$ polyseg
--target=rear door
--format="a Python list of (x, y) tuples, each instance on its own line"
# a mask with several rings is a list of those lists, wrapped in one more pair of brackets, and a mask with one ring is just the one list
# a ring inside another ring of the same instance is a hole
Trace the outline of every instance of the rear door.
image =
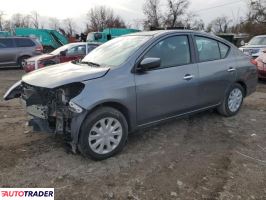
[(35, 55), (35, 49), (36, 45), (31, 39), (27, 38), (14, 38), (15, 44), (17, 48), (16, 49), (18, 59), (21, 56), (31, 56)]
[(3, 64), (12, 64), (16, 63), (16, 53), (13, 39), (11, 38), (0, 38), (0, 63)]
[(202, 107), (212, 106), (221, 102), (225, 95), (226, 90), (232, 85), (236, 78), (236, 69), (237, 65), (234, 54), (231, 51), (230, 46), (220, 41), (205, 36), (195, 35), (194, 39), (195, 43), (197, 57), (199, 70), (199, 84), (200, 92), (199, 105)]
[(141, 60), (150, 57), (156, 57), (161, 59), (161, 66), (159, 68), (141, 73), (137, 73), (135, 76), (137, 100), (137, 120), (139, 125), (159, 120), (196, 109), (195, 108), (198, 97), (198, 66), (193, 61), (193, 57), (191, 51), (191, 43), (188, 35), (175, 35), (162, 39), (154, 44), (144, 55)]

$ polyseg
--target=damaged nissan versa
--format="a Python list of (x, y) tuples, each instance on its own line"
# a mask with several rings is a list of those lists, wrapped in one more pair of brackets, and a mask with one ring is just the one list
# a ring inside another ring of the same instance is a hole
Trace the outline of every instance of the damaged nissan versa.
[(169, 119), (209, 109), (216, 108), (219, 113), (227, 117), (235, 115), (240, 109), (244, 98), (256, 90), (257, 80), (257, 69), (250, 59), (229, 42), (209, 34), (200, 32), (180, 30), (160, 31), (140, 32), (115, 38), (95, 49), (80, 62), (71, 62), (52, 66), (34, 71), (24, 76), (8, 90), (4, 96), (5, 100), (20, 98), (23, 106), (31, 117), (29, 124), (36, 130), (54, 133), (62, 133), (70, 138), (73, 151), (79, 151), (87, 157), (97, 160), (105, 159), (112, 156), (121, 151), (125, 144), (129, 133), (144, 127)]

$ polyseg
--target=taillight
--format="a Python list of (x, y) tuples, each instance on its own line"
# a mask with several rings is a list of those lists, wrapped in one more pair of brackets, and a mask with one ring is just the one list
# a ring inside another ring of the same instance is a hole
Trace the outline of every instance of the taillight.
[(41, 52), (43, 52), (43, 47), (41, 46), (36, 46), (35, 50)]
[(256, 60), (255, 59), (251, 59), (250, 61), (253, 65), (257, 66), (258, 64)]

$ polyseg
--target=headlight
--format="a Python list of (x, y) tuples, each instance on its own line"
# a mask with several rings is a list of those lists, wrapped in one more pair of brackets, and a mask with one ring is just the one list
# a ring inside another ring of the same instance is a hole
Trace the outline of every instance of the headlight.
[(69, 110), (76, 113), (81, 113), (83, 110), (81, 107), (74, 103), (75, 102), (70, 101), (69, 104)]
[(82, 83), (72, 83), (67, 85), (61, 86), (61, 87), (57, 89), (57, 99), (61, 101), (64, 105), (67, 105), (70, 100), (75, 97), (79, 94), (80, 94), (84, 87), (84, 84)]

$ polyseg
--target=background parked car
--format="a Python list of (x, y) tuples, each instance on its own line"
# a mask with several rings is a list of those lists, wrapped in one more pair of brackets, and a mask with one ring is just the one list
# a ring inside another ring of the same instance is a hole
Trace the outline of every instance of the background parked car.
[(266, 49), (264, 49), (262, 54), (255, 60), (255, 62), (257, 66), (258, 71), (258, 75), (259, 79), (263, 79), (266, 80)]
[(26, 64), (24, 68), (25, 71), (28, 72), (47, 66), (70, 61), (82, 59), (82, 58), (99, 45), (98, 43), (92, 43), (80, 42), (78, 43), (71, 43), (63, 46), (55, 50), (48, 54), (45, 54), (31, 58), (26, 60)]
[(256, 58), (262, 54), (264, 49), (266, 48), (266, 35), (258, 35), (260, 36), (256, 36), (251, 39), (248, 44), (239, 48), (244, 54), (254, 57), (252, 58)]
[(41, 44), (35, 39), (27, 37), (0, 37), (0, 66), (3, 65), (5, 66), (10, 65), (19, 65), (20, 67), (24, 67), (25, 65), (25, 61), (26, 59), (37, 55), (42, 54), (43, 48)]

